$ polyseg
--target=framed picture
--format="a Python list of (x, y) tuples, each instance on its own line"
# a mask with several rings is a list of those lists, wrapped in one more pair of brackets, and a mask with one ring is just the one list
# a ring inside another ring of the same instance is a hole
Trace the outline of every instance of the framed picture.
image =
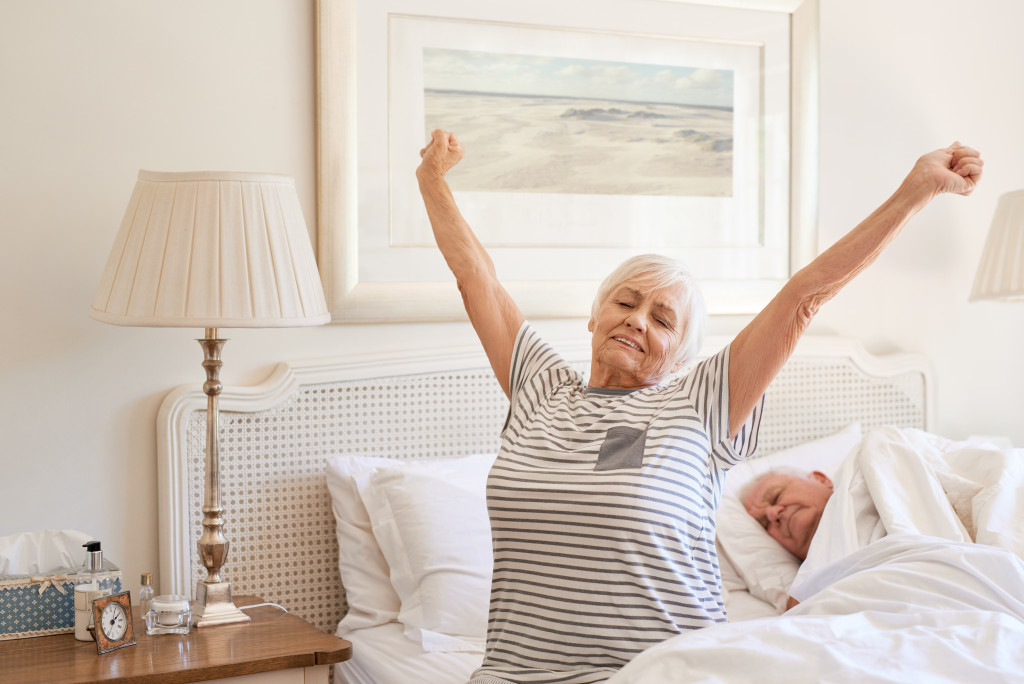
[(816, 122), (815, 107), (817, 0), (778, 0), (782, 8), (755, 10), (658, 0), (524, 0), (514, 3), (470, 3), (459, 0), (318, 0), (318, 257), (332, 314), (338, 322), (457, 320), (465, 317), (454, 279), (435, 245), (415, 176), (420, 151), (435, 127), (456, 133), (466, 150), (466, 157), (447, 177), (461, 211), (492, 256), (500, 278), (528, 318), (587, 316), (599, 281), (625, 258), (643, 252), (665, 253), (688, 264), (701, 284), (711, 314), (743, 314), (758, 311), (797, 268), (814, 256)]

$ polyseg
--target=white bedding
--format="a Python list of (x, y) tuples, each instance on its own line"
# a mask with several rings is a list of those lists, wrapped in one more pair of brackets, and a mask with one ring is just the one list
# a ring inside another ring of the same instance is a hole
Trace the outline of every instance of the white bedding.
[(448, 652), (430, 652), (423, 650), (421, 644), (404, 636), (404, 626), (398, 622), (390, 622), (381, 625), (355, 630), (346, 634), (345, 638), (353, 642), (353, 656), (351, 660), (335, 665), (335, 684), (382, 684), (386, 683), (421, 684), (465, 684), (474, 670), (482, 663), (483, 652), (452, 651)]
[[(335, 684), (382, 684), (386, 683), (421, 684), (466, 684), (472, 672), (482, 663), (483, 652), (450, 651), (446, 652), (427, 652), (420, 644), (406, 636), (404, 626), (398, 622), (390, 622), (376, 626), (347, 631), (342, 636), (353, 643), (353, 656), (351, 660), (335, 665)], [(727, 610), (731, 621), (749, 620), (776, 615), (774, 607), (750, 595), (749, 591), (737, 589), (726, 593)]]
[[(755, 674), (758, 682), (861, 684), (865, 682), (1003, 682), (1024, 680), (1024, 563), (1011, 553), (988, 546), (910, 535), (892, 535), (851, 555), (821, 573), (813, 596), (781, 617), (774, 616), (719, 625), (688, 633), (645, 651), (610, 680), (609, 684), (679, 684), (695, 682), (750, 682)], [(395, 622), (350, 632), (355, 658), (335, 666), (338, 684), (380, 684), (387, 681), (411, 684), (463, 684), (482, 660), (482, 652), (427, 652), (403, 634), (402, 624)], [(745, 592), (730, 592), (733, 599)]]
[(802, 601), (809, 593), (805, 585), (822, 569), (887, 534), (911, 533), (962, 542), (974, 542), (1004, 548), (1024, 559), (1024, 449), (1002, 449), (978, 441), (958, 442), (916, 429), (889, 427), (867, 433), (858, 451), (848, 457), (835, 476), (835, 491), (825, 509), (806, 558), (796, 576), (789, 593)]
[(756, 672), (758, 683), (845, 682), (1024, 682), (1024, 453), (975, 442), (955, 442), (919, 430), (887, 428), (869, 432), (835, 474), (836, 486), (808, 554), (789, 592), (803, 602), (780, 617), (719, 625), (678, 637), (642, 653), (610, 680), (608, 684), (672, 684), (676, 682), (748, 682)]
[[(858, 426), (765, 458), (759, 468), (819, 466), (833, 474), (837, 487), (824, 516), (809, 559), (802, 567), (740, 508), (735, 520), (719, 515), (719, 558), (729, 622), (685, 634), (643, 652), (609, 682), (613, 684), (670, 684), (677, 682), (874, 682), (938, 681), (959, 682), (1024, 680), (1024, 530), (1024, 452), (950, 441), (918, 430), (888, 428), (861, 435)], [(468, 466), (481, 457), (468, 457), (453, 470), (445, 459), (411, 465), (378, 459), (363, 460), (370, 470), (355, 468), (348, 457), (331, 463), (329, 482), (336, 487), (354, 477), (351, 487), (333, 492), (340, 531), (346, 519), (364, 533), (363, 537), (339, 540), (340, 547), (361, 552), (345, 569), (353, 580), (357, 569), (370, 570), (365, 557), (370, 550), (383, 555), (378, 565), (392, 568), (388, 586), (400, 579), (409, 583), (401, 602), (428, 601), (471, 589), (486, 600), (486, 583), (466, 582), (466, 571), (489, 553), (489, 536), (464, 530), (468, 510), (483, 509), (483, 484), (468, 480), (454, 489), (456, 475), (476, 472)], [(353, 642), (353, 660), (335, 667), (338, 684), (464, 684), (484, 656), (451, 619), (439, 623), (451, 639), (427, 643), (410, 622), (411, 612), (364, 609), (362, 629), (346, 617), (338, 633)], [(366, 583), (351, 583), (349, 596), (360, 605), (378, 594)], [(777, 601), (789, 588), (804, 601), (781, 617)], [(392, 540), (387, 524), (413, 529), (403, 518), (421, 522), (414, 535)], [(362, 501), (361, 516), (341, 511), (342, 502)], [(446, 583), (443, 591), (432, 590), (427, 576)], [(471, 624), (483, 621), (486, 601), (472, 611), (480, 613)], [(722, 511), (736, 492), (729, 490)]]
[(843, 559), (818, 578), (823, 588), (783, 616), (718, 625), (680, 636), (645, 651), (609, 680), (609, 684), (666, 684), (700, 682), (760, 682), (859, 684), (866, 682), (1024, 682), (1024, 565), (1014, 554), (989, 546), (908, 535), (891, 535)]

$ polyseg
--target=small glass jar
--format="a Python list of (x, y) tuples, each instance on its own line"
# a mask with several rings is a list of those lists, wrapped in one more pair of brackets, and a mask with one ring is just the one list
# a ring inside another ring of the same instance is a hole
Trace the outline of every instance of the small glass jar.
[(144, 616), (148, 613), (152, 600), (155, 595), (155, 591), (152, 582), (152, 573), (147, 572), (141, 574), (141, 583), (138, 595), (139, 606), (141, 615)]
[(162, 595), (152, 599), (149, 610), (145, 615), (146, 628), (149, 635), (166, 634), (188, 634), (191, 627), (191, 606), (189, 598), (181, 595)]

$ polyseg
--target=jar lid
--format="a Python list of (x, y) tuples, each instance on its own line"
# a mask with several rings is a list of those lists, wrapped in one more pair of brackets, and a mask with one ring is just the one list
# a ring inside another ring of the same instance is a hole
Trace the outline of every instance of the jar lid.
[(152, 585), (152, 573), (146, 572), (141, 574), (141, 584), (146, 585)]
[(190, 602), (189, 598), (181, 595), (162, 595), (154, 598), (151, 603), (151, 609), (158, 612), (178, 612), (185, 611), (190, 609)]

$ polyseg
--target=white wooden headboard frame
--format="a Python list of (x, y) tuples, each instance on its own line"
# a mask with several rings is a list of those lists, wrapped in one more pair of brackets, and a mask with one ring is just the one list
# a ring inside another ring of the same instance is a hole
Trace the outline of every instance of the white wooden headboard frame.
[[(226, 535), (232, 545), (224, 571), (236, 594), (255, 594), (285, 607), (330, 634), (347, 609), (337, 563), (337, 542), (324, 473), (325, 461), (338, 454), (357, 454), (402, 459), (496, 452), (508, 404), (479, 346), (398, 354), (373, 354), (279, 364), (267, 380), (252, 387), (225, 387), (220, 397), (220, 471)], [(759, 455), (828, 435), (856, 421), (866, 430), (887, 424), (929, 429), (933, 410), (931, 370), (923, 356), (902, 353), (873, 357), (853, 340), (807, 337), (769, 389), (762, 421)], [(199, 384), (170, 391), (158, 415), (158, 471), (160, 543), (160, 592), (194, 595), (194, 584), (205, 576), (195, 549), (201, 532), (204, 467), (206, 397)], [(552, 344), (586, 374), (590, 355), (589, 344)], [(705, 354), (721, 348), (728, 340), (707, 339)]]

